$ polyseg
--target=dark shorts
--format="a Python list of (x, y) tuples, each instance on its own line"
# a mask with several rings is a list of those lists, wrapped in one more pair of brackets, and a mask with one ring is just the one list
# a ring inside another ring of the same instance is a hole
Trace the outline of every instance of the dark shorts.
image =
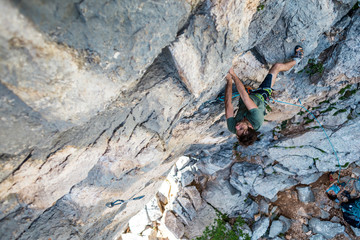
[(265, 101), (269, 101), (270, 99), (271, 94), (272, 90), (271, 86), (272, 82), (272, 74), (268, 74), (265, 78), (263, 82), (261, 84), (258, 89), (256, 89), (249, 94), (257, 95), (261, 100)]

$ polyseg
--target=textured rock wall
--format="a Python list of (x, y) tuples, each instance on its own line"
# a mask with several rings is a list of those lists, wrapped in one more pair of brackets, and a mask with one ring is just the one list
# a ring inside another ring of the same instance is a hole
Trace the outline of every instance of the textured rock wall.
[[(339, 89), (347, 84), (359, 82), (358, 49), (358, 12), (345, 16), (356, 1), (335, 1), (327, 0), (296, 3), (292, 1), (117, 1), (100, 2), (96, 1), (15, 1), (1, 0), (0, 29), (0, 107), (1, 206), (0, 217), (0, 235), (2, 239), (39, 239), (47, 237), (81, 239), (105, 238), (117, 239), (131, 216), (135, 214), (151, 199), (177, 157), (187, 149), (195, 149), (203, 144), (218, 143), (230, 138), (224, 124), (223, 105), (203, 104), (216, 97), (224, 86), (223, 77), (231, 65), (235, 64), (237, 72), (251, 84), (260, 81), (267, 71), (267, 63), (289, 58), (291, 49), (301, 41), (306, 48), (306, 59), (322, 57), (327, 70), (323, 75), (310, 78), (305, 74), (292, 73), (281, 77), (276, 87), (279, 96), (286, 101), (300, 96), (305, 103), (312, 105), (314, 99), (323, 100), (337, 93)], [(267, 119), (285, 120), (299, 111), (278, 106)], [(105, 208), (105, 203), (118, 199), (127, 199), (144, 194), (144, 199), (111, 209)]]

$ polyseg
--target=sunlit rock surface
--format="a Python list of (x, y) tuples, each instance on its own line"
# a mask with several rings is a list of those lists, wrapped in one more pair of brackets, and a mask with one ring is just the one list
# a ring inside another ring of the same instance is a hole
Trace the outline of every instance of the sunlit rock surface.
[[(357, 1), (265, 1), (119, 1), (101, 2), (88, 0), (80, 1), (18, 1), (1, 0), (0, 29), (0, 204), (0, 239), (120, 239), (163, 237), (197, 237), (215, 217), (215, 207), (232, 216), (242, 215), (251, 220), (258, 210), (258, 204), (247, 196), (259, 195), (275, 202), (277, 193), (300, 183), (307, 184), (316, 181), (322, 172), (337, 170), (337, 163), (327, 139), (307, 113), (299, 114), (300, 108), (286, 105), (273, 104), (261, 129), (263, 135), (255, 145), (245, 149), (234, 146), (236, 139), (226, 128), (223, 103), (213, 101), (222, 91), (225, 85), (224, 77), (231, 65), (246, 84), (257, 87), (273, 63), (290, 59), (295, 45), (302, 44), (305, 49), (305, 59), (293, 70), (279, 76), (275, 85), (274, 97), (295, 104), (298, 98), (318, 116), (338, 153), (341, 165), (358, 164), (360, 98), (357, 93), (359, 80), (359, 10), (350, 10)], [(258, 176), (234, 173), (240, 157), (256, 162)], [(323, 63), (324, 71), (309, 75), (306, 71), (296, 73), (307, 65), (309, 58)], [(126, 200), (139, 196), (145, 197), (108, 208), (105, 204), (119, 199)], [(229, 197), (225, 205), (219, 197), (223, 188)], [(142, 221), (129, 220), (138, 214), (143, 214)], [(254, 225), (248, 225), (248, 233), (254, 232)], [(184, 155), (183, 159), (173, 168), (176, 161)], [(276, 181), (282, 183), (271, 188)]]

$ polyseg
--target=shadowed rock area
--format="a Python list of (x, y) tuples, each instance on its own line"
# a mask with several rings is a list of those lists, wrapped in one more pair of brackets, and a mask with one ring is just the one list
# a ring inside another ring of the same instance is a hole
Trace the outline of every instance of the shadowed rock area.
[[(0, 239), (190, 239), (200, 236), (207, 225), (212, 224), (218, 210), (231, 218), (242, 216), (246, 222), (244, 228), (253, 238), (290, 239), (329, 239), (345, 232), (344, 237), (354, 238), (358, 233), (343, 221), (334, 220), (336, 208), (321, 198), (318, 192), (325, 183), (321, 177), (330, 171), (338, 171), (339, 164), (348, 170), (341, 177), (356, 175), (360, 152), (359, 128), (360, 98), (358, 93), (360, 78), (360, 12), (357, 0), (277, 1), (228, 0), (106, 1), (84, 0), (80, 1), (0, 0), (0, 208)], [(257, 88), (274, 62), (290, 60), (297, 44), (305, 48), (305, 58), (290, 71), (278, 76), (274, 89), (274, 98), (296, 104), (300, 98), (302, 104), (317, 117), (330, 137), (339, 158), (338, 163), (326, 137), (311, 115), (299, 107), (270, 103), (258, 142), (247, 148), (237, 146), (235, 137), (227, 129), (223, 102), (215, 101), (223, 92), (226, 81), (224, 77), (231, 66), (246, 85)], [(300, 206), (296, 214), (278, 203), (288, 195)], [(140, 196), (145, 197), (108, 208), (105, 204), (119, 199), (128, 200)]]

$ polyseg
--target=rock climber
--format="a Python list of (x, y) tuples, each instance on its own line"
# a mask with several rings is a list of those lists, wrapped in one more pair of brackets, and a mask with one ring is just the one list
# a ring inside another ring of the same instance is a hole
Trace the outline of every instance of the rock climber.
[[(257, 131), (264, 122), (265, 108), (266, 101), (270, 98), (272, 92), (272, 88), (276, 80), (278, 73), (284, 71), (288, 71), (303, 58), (304, 54), (303, 48), (300, 46), (295, 46), (295, 53), (291, 61), (284, 63), (278, 63), (274, 64), (260, 86), (249, 94), (246, 90), (242, 82), (234, 72), (232, 67), (226, 77), (227, 83), (225, 93), (225, 114), (229, 131), (236, 134), (240, 145), (247, 147), (255, 142), (259, 133)], [(234, 117), (234, 108), (232, 104), (232, 80), (235, 84), (240, 96), (237, 114)]]

